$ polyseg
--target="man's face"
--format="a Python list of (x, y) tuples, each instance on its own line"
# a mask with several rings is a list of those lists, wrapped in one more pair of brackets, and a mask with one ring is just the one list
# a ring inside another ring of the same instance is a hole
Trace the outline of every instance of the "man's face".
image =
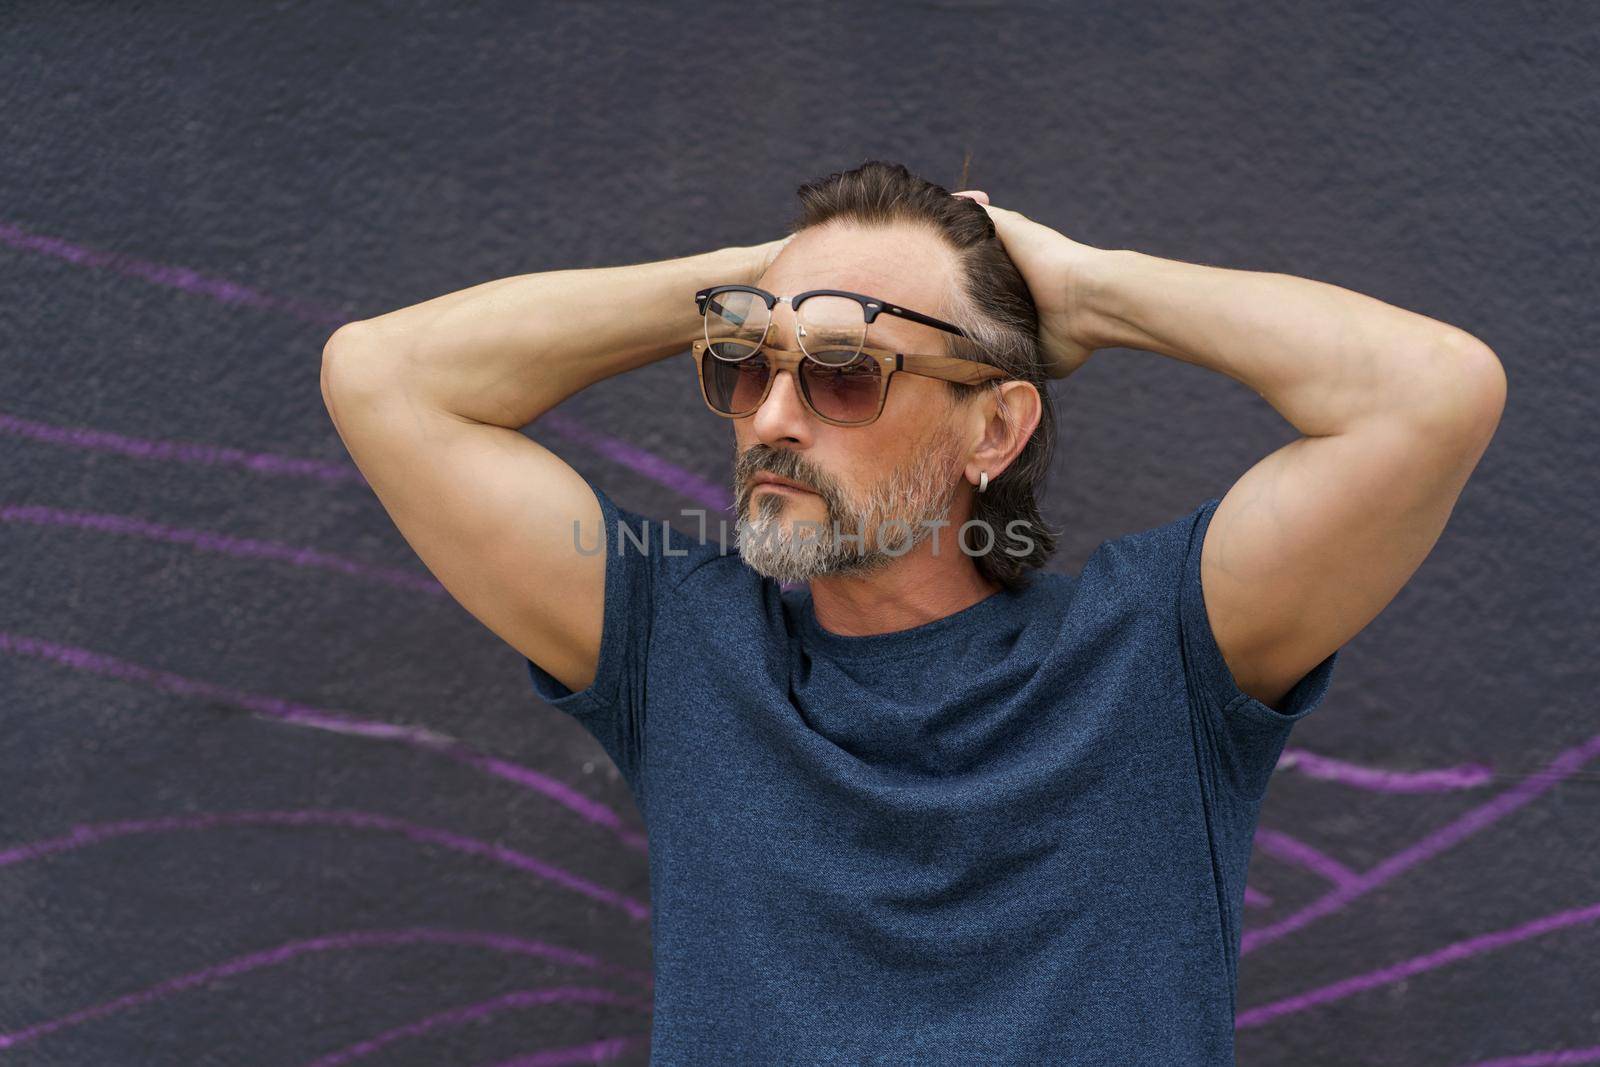
[[(782, 581), (806, 581), (825, 575), (866, 573), (883, 567), (933, 534), (926, 522), (946, 519), (963, 479), (968, 441), (944, 382), (905, 373), (894, 374), (882, 414), (866, 426), (840, 427), (819, 420), (804, 406), (791, 373), (777, 376), (764, 403), (751, 415), (735, 420), (735, 498), (740, 556), (758, 572)], [(955, 268), (954, 254), (931, 232), (907, 226), (865, 229), (831, 225), (797, 234), (757, 284), (770, 292), (789, 296), (808, 289), (832, 288), (861, 293), (945, 319), (944, 293)], [(948, 350), (944, 331), (883, 313), (868, 328), (866, 345), (903, 352), (940, 354)], [(781, 302), (773, 308), (768, 342), (796, 349), (793, 308)], [(763, 472), (801, 483), (809, 492), (754, 481)], [(954, 545), (954, 529), (942, 529), (937, 542), (941, 552)]]

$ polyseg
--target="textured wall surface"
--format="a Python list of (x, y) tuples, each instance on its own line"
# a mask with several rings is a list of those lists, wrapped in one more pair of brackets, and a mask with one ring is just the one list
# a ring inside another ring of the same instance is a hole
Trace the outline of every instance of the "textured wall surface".
[[(646, 261), (778, 236), (800, 181), (883, 157), (953, 188), (970, 150), (970, 186), (1090, 244), (1331, 281), (1465, 327), (1495, 347), (1509, 373), (1507, 413), (1436, 549), (1389, 608), (1347, 647), (1326, 705), (1295, 732), (1261, 817), (1241, 964), (1239, 1063), (1249, 1065), (1553, 1063), (1600, 1060), (1600, 715), (1597, 711), (1597, 203), (1600, 34), (1592, 5), (1548, 3), (1165, 6), (962, 2), (755, 6), (716, 0), (691, 4), (385, 5), (6, 5), (0, 21), (0, 988), (0, 1062), (23, 1064), (644, 1063), (649, 1025), (648, 865), (631, 796), (593, 739), (530, 694), (521, 657), (441, 592), (349, 462), (317, 389), (322, 344), (336, 325), (507, 274)], [(1101, 540), (1167, 521), (1228, 485), (1295, 431), (1238, 382), (1147, 352), (1106, 351), (1054, 390), (1064, 425), (1046, 513), (1069, 531), (1053, 567), (1074, 571)], [(729, 479), (727, 426), (703, 410), (683, 356), (595, 386), (528, 431), (635, 510), (667, 516)]]

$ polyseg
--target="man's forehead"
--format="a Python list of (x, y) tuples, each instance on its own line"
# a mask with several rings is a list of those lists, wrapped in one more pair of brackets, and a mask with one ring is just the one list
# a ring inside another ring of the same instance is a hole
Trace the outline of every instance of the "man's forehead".
[(898, 300), (896, 293), (879, 290), (941, 291), (948, 265), (947, 252), (933, 235), (908, 227), (867, 229), (825, 227), (818, 231), (805, 231), (792, 240), (767, 277), (788, 287), (783, 290), (787, 294), (815, 288), (835, 288)]

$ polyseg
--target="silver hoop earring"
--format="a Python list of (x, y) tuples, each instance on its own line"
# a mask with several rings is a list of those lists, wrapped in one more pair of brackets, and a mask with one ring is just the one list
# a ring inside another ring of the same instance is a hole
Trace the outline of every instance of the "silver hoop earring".
[(980, 471), (980, 479), (977, 492), (982, 493), (986, 490), (988, 482), (988, 476), (986, 471)]

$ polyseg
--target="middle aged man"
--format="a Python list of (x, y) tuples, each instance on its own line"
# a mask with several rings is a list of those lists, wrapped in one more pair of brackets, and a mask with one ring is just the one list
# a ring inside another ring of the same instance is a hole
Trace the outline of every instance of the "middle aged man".
[[(1087, 247), (975, 193), (953, 195), (896, 165), (874, 162), (801, 187), (802, 212), (789, 239), (659, 262), (503, 278), (339, 329), (325, 349), (322, 390), (341, 436), (406, 539), (465, 608), (524, 655), (536, 692), (591, 730), (624, 773), (648, 825), (655, 968), (652, 1063), (1231, 1064), (1244, 878), (1260, 803), (1291, 728), (1323, 700), (1339, 648), (1384, 609), (1431, 549), (1500, 419), (1506, 380), (1494, 352), (1462, 330), (1329, 284)], [(1254, 389), (1303, 435), (1259, 460), (1225, 492), (1173, 521), (1101, 544), (1077, 575), (1042, 571), (1055, 540), (1036, 506), (1055, 428), (1047, 383), (1109, 347), (1143, 348), (1223, 373)], [(733, 428), (738, 549), (729, 553), (625, 510), (520, 429), (594, 381), (680, 353), (691, 344), (700, 400)]]

